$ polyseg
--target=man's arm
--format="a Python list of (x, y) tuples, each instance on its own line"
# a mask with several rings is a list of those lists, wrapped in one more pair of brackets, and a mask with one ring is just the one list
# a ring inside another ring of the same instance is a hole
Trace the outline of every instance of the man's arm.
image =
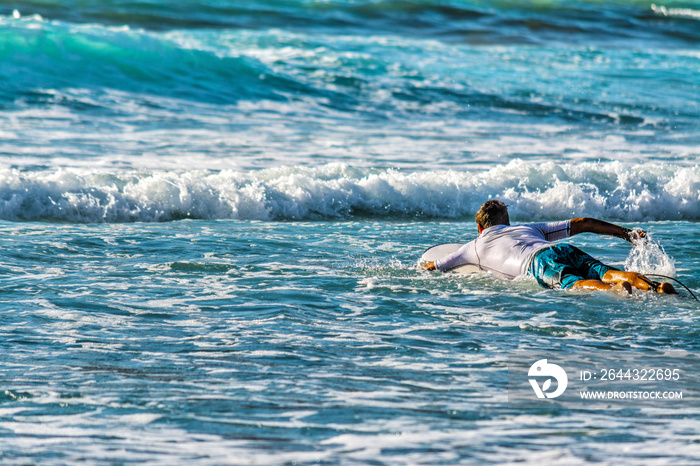
[(642, 230), (633, 230), (600, 220), (593, 218), (584, 217), (571, 220), (570, 229), (570, 235), (573, 236), (577, 234), (587, 232), (618, 237), (626, 240), (632, 243), (635, 240), (646, 237), (646, 233)]
[[(465, 244), (455, 251), (435, 261), (428, 262), (422, 265), (423, 268), (427, 270), (439, 270), (446, 271), (465, 264), (479, 264), (479, 260), (474, 249), (474, 241)], [(438, 269), (438, 263), (440, 264)]]

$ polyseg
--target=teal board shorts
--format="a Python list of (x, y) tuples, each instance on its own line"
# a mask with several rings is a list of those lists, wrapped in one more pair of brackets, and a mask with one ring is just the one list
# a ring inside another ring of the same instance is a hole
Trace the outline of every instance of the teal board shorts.
[(588, 279), (602, 280), (603, 275), (610, 270), (618, 270), (603, 263), (577, 248), (567, 244), (561, 244), (548, 247), (536, 252), (528, 269), (528, 273), (533, 276), (541, 286), (548, 288), (557, 288), (570, 289), (577, 281)]

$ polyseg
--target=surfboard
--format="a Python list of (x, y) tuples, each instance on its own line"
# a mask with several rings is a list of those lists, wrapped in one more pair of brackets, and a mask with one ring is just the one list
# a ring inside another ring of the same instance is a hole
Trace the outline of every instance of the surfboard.
[[(445, 243), (430, 247), (425, 251), (421, 257), (421, 262), (427, 262), (434, 261), (454, 252), (458, 250), (465, 243)], [(476, 265), (468, 264), (459, 266), (449, 270), (446, 272), (465, 274), (483, 273), (485, 272)]]

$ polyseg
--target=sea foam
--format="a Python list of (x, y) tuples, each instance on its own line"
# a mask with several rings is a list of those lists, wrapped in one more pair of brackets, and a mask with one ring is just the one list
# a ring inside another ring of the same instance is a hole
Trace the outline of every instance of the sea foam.
[(109, 222), (148, 222), (184, 219), (307, 220), (364, 218), (368, 217), (466, 219), (472, 216), (485, 200), (498, 197), (509, 205), (511, 215), (515, 221), (544, 220), (584, 216), (593, 216), (623, 221), (696, 220), (700, 219), (700, 168), (664, 166), (649, 164), (627, 166), (621, 163), (533, 164), (517, 160), (485, 171), (429, 171), (425, 172), (359, 168), (334, 163), (314, 168), (291, 166), (252, 171), (173, 171), (115, 172), (76, 170), (39, 171), (0, 170), (0, 219), (14, 221), (50, 221), (76, 223)]

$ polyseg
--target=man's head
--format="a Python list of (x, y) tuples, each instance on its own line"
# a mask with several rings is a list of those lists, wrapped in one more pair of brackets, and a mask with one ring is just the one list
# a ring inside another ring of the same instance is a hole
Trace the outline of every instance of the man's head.
[(510, 225), (509, 217), (507, 207), (503, 202), (496, 200), (489, 200), (482, 205), (480, 209), (476, 214), (476, 222), (479, 228), (480, 233), (485, 229), (495, 225)]

